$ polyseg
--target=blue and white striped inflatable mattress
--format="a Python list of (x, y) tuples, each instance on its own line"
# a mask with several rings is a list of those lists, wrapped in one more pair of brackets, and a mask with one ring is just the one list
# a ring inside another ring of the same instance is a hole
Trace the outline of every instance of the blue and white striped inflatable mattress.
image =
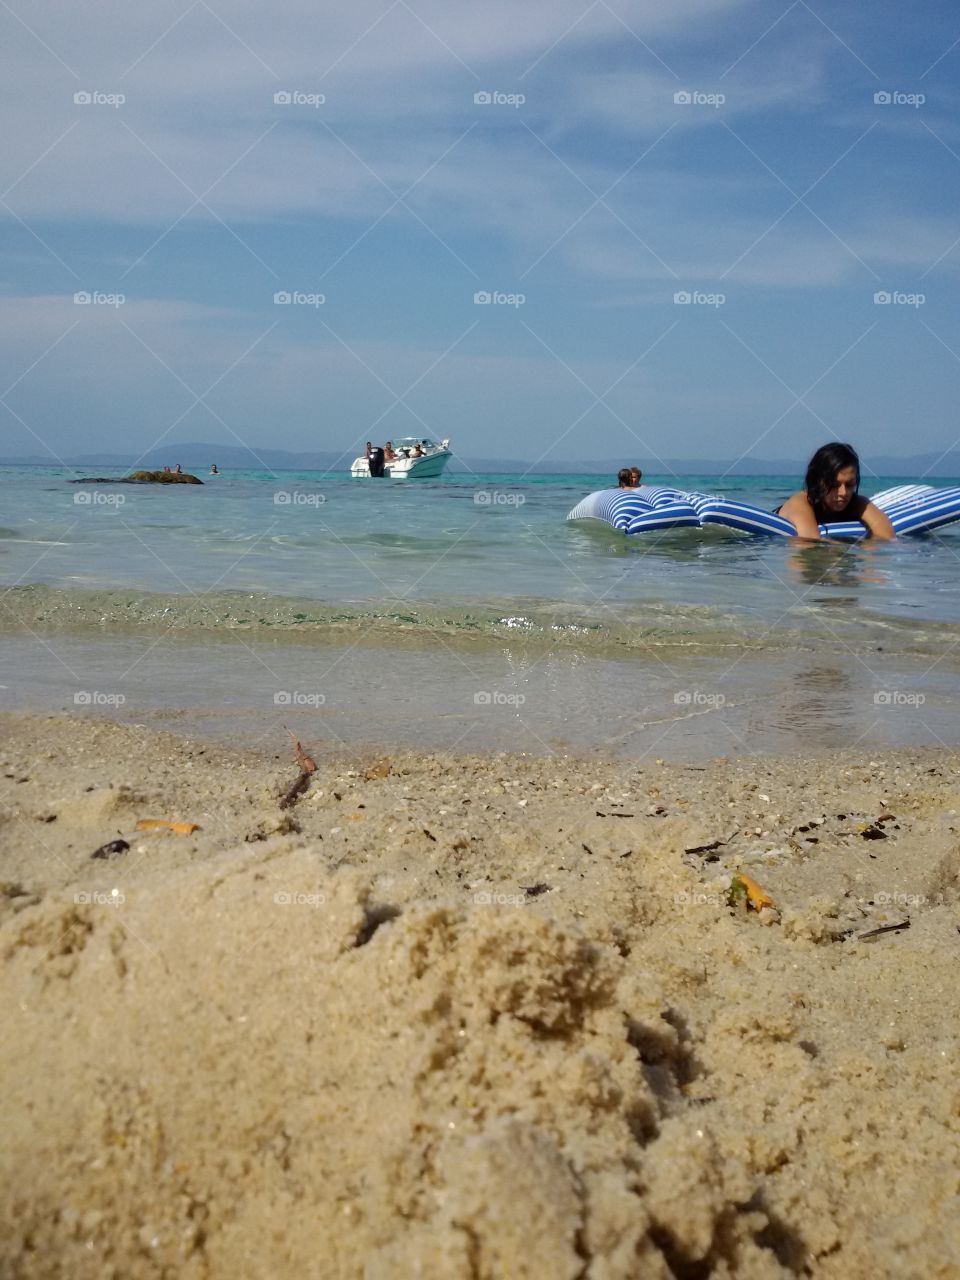
[[(597, 519), (627, 534), (686, 527), (716, 525), (749, 533), (795, 537), (796, 532), (792, 524), (781, 516), (751, 505), (705, 494), (658, 486), (644, 486), (632, 490), (614, 489), (598, 491), (589, 495), (570, 511), (567, 520)], [(881, 492), (872, 498), (873, 503), (887, 514), (898, 535), (928, 531), (960, 519), (960, 487), (939, 489), (926, 485), (904, 485)], [(821, 534), (834, 538), (859, 538), (867, 535), (866, 527), (859, 521), (820, 525)]]

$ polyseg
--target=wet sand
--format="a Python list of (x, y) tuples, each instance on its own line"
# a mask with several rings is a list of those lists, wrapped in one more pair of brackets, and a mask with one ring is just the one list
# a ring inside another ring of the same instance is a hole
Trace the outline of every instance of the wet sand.
[[(960, 943), (960, 783), (956, 753), (945, 748), (715, 760), (699, 766), (550, 756), (378, 753), (304, 735), (319, 765), (305, 794), (286, 811), (277, 802), (298, 771), (283, 733), (246, 752), (105, 720), (6, 714), (1, 718), (0, 823), (3, 862), (0, 1086), (4, 1102), (2, 1274), (20, 1277), (445, 1277), (826, 1276), (948, 1277), (960, 1273), (957, 947)], [(736, 892), (738, 871), (755, 879), (776, 904), (755, 912)], [(196, 832), (136, 831), (139, 819), (196, 822)], [(130, 848), (93, 860), (93, 851), (118, 839)]]
[(815, 741), (823, 749), (853, 747), (857, 755), (903, 746), (955, 743), (960, 716), (960, 687), (954, 661), (901, 653), (857, 653), (841, 648), (789, 652), (769, 645), (755, 652), (738, 643), (696, 652), (652, 645), (645, 652), (599, 657), (561, 643), (543, 647), (520, 635), (452, 640), (427, 634), (373, 645), (370, 637), (212, 637), (124, 635), (114, 630), (100, 636), (46, 633), (0, 637), (0, 709), (107, 715), (172, 731), (267, 747), (294, 720), (302, 733), (357, 749), (365, 743), (392, 750), (571, 752), (580, 755), (701, 761), (721, 754), (788, 753)]

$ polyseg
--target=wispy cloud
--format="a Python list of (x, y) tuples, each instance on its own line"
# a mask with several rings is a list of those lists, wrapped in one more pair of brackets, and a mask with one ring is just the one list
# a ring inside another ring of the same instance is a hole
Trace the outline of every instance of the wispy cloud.
[[(270, 14), (252, 0), (106, 3), (96, 11), (28, 9), (0, 13), (6, 43), (6, 149), (0, 181), (9, 246), (0, 263), (9, 290), (0, 310), (0, 367), (13, 379), (76, 314), (75, 289), (121, 290), (129, 297), (120, 315), (94, 307), (16, 391), (10, 405), (60, 438), (66, 423), (100, 442), (129, 430), (154, 435), (188, 408), (175, 430), (224, 429), (215, 415), (256, 439), (362, 432), (382, 412), (419, 414), (440, 432), (454, 422), (509, 442), (523, 428), (548, 439), (585, 407), (564, 363), (584, 368), (588, 385), (608, 386), (672, 320), (673, 292), (684, 285), (724, 291), (788, 352), (849, 342), (849, 319), (882, 282), (898, 288), (924, 276), (929, 297), (954, 296), (960, 147), (952, 119), (950, 34), (932, 22), (916, 33), (915, 72), (905, 71), (904, 36), (853, 10), (827, 28), (806, 5), (786, 7), (779, 23), (744, 0), (558, 0), (476, 7), (380, 0), (319, 8), (297, 0)], [(727, 432), (756, 431), (784, 407), (757, 369), (742, 364), (742, 386), (728, 387), (710, 371), (722, 350), (720, 327), (692, 329), (694, 316), (620, 387), (619, 416), (629, 420), (631, 398), (661, 418), (665, 433), (698, 429), (704, 403), (714, 404)], [(565, 356), (560, 364), (534, 345), (510, 312), (474, 308), (475, 289), (524, 292), (530, 326)], [(274, 290), (324, 291), (321, 316), (273, 307)], [(872, 102), (877, 88), (916, 90), (922, 77), (926, 111)], [(400, 390), (436, 363), (408, 404), (390, 407), (389, 387)], [(862, 380), (865, 401), (895, 367), (888, 357)], [(211, 396), (192, 407), (185, 385), (201, 390), (231, 368)], [(591, 412), (583, 429), (618, 429), (602, 407)], [(960, 336), (943, 317), (943, 339), (960, 349)], [(235, 369), (230, 364), (260, 334), (266, 334)], [(583, 454), (578, 428), (563, 447)], [(333, 411), (317, 425), (318, 403)]]

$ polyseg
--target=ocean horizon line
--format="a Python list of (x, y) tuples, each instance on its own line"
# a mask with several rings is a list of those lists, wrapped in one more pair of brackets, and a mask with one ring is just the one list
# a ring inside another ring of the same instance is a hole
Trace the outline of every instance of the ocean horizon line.
[[(506, 475), (548, 477), (614, 475), (621, 466), (635, 464), (633, 458), (591, 462), (575, 461), (554, 467), (513, 459), (458, 458), (453, 455), (443, 478), (466, 478), (472, 475)], [(807, 465), (800, 461), (756, 461), (749, 470), (741, 464), (714, 459), (665, 460), (658, 465), (643, 465), (644, 475), (651, 477), (684, 476), (748, 479), (777, 478), (802, 475)], [(183, 460), (182, 453), (173, 458), (188, 471), (192, 468), (206, 470), (215, 461), (220, 471), (255, 473), (281, 473), (290, 472), (350, 476), (350, 463), (340, 458), (326, 462), (315, 459), (300, 461), (265, 457), (258, 461), (222, 461), (214, 449), (209, 461)], [(894, 459), (888, 457), (862, 463), (864, 483), (882, 479), (934, 481), (957, 479), (960, 475), (960, 460), (954, 469), (938, 466), (925, 459), (910, 457)], [(173, 464), (156, 460), (83, 457), (52, 462), (29, 458), (0, 458), (0, 468), (41, 468), (52, 471), (98, 468), (109, 470), (156, 469)]]

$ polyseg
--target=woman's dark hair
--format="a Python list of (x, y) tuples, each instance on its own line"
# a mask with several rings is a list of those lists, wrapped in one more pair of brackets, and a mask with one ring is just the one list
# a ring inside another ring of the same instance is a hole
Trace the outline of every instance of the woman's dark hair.
[(851, 466), (855, 468), (856, 476), (854, 492), (859, 488), (860, 478), (860, 464), (857, 452), (847, 443), (833, 442), (819, 448), (809, 462), (804, 483), (804, 488), (812, 505), (816, 508), (820, 505), (827, 491), (834, 486), (839, 471)]
[(629, 468), (623, 468), (619, 470), (617, 478), (619, 487), (631, 487), (631, 472)]

